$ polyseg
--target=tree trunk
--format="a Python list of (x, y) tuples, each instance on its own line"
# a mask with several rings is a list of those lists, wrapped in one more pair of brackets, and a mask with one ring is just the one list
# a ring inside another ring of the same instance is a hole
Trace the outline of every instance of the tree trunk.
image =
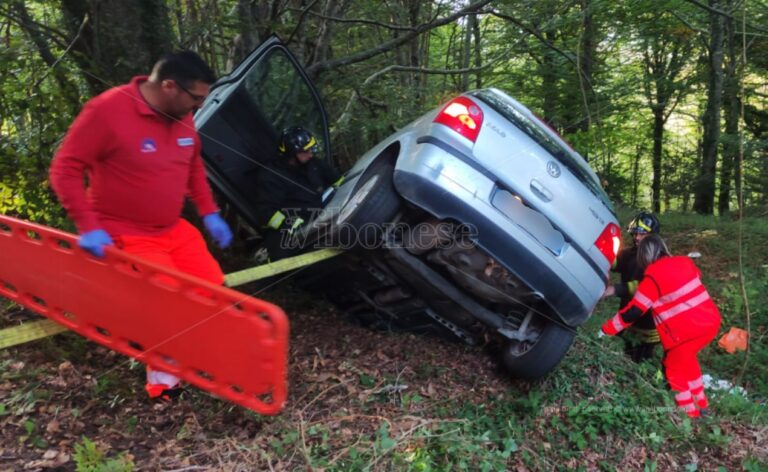
[[(477, 16), (473, 14), (467, 16), (464, 34), (464, 38), (462, 52), (462, 60), (460, 66), (463, 69), (468, 69), (471, 63), (472, 51), (471, 44), (472, 46), (472, 39), (474, 31), (474, 27), (477, 21)], [(461, 80), (461, 91), (465, 91), (469, 89), (470, 73), (466, 71), (462, 73)]]
[(259, 43), (259, 39), (258, 26), (256, 22), (259, 12), (258, 6), (251, 0), (238, 0), (236, 8), (237, 10), (237, 34), (233, 40), (229, 55), (227, 62), (227, 69), (231, 70), (245, 58)]
[(474, 47), (475, 61), (474, 67), (478, 69), (478, 72), (475, 73), (475, 79), (476, 77), (475, 86), (477, 88), (481, 88), (483, 83), (482, 78), (482, 72), (479, 70), (482, 66), (482, 49), (481, 36), (480, 23), (481, 22), (477, 21), (476, 14), (472, 16), (476, 18), (473, 24)]
[[(699, 174), (695, 193), (694, 210), (701, 214), (712, 214), (714, 209), (716, 167), (720, 130), (721, 109), (723, 82), (723, 19), (721, 14), (711, 11), (710, 18), (709, 75), (707, 95), (707, 107), (704, 115), (703, 150), (702, 163)], [(709, 6), (715, 10), (720, 10), (721, 6), (719, 0), (709, 0)]]
[(655, 213), (661, 212), (661, 191), (662, 169), (663, 140), (665, 119), (663, 110), (654, 110), (654, 117), (653, 140), (652, 163), (653, 174), (652, 187), (652, 206)]
[(87, 20), (78, 39), (73, 46), (73, 56), (82, 71), (92, 93), (96, 94), (113, 86), (126, 82), (134, 75), (147, 74), (155, 62), (164, 54), (172, 50), (173, 38), (169, 13), (165, 2), (161, 0), (146, 0), (139, 2), (126, 2), (119, 0), (104, 0), (97, 2), (86, 0), (61, 0), (61, 6), (65, 25), (73, 39), (78, 34), (84, 21)]
[(633, 208), (637, 208), (638, 197), (639, 181), (639, 167), (643, 150), (641, 146), (638, 145), (636, 148), (636, 153), (633, 160), (632, 167), (632, 174), (631, 178), (632, 188), (632, 192), (630, 201)]
[(590, 107), (594, 100), (592, 84), (593, 82), (593, 75), (594, 59), (596, 52), (596, 41), (597, 31), (592, 10), (592, 0), (581, 0), (582, 18), (582, 30), (579, 63), (579, 69), (580, 77), (579, 82), (581, 86), (584, 110), (583, 118), (578, 122), (578, 129), (584, 133), (589, 130), (591, 118)]
[(70, 111), (74, 115), (80, 107), (80, 99), (78, 90), (76, 85), (67, 77), (62, 68), (58, 66), (57, 59), (51, 51), (48, 42), (32, 19), (24, 2), (18, 1), (12, 4), (20, 19), (20, 25), (35, 45), (41, 58), (50, 69), (50, 72), (58, 85)]
[(736, 178), (737, 187), (740, 174), (738, 167), (739, 147), (739, 119), (740, 115), (738, 65), (740, 60), (736, 45), (737, 39), (733, 17), (725, 19), (725, 30), (726, 34), (725, 43), (727, 51), (727, 61), (725, 61), (725, 76), (723, 90), (723, 103), (725, 111), (725, 134), (723, 144), (723, 153), (718, 200), (718, 212), (722, 215), (728, 212), (731, 199), (731, 187), (732, 177)]
[[(559, 99), (558, 95), (556, 62), (553, 52), (545, 46), (541, 46), (543, 50), (540, 64), (539, 65), (542, 82), (543, 108), (543, 119), (555, 130), (562, 131), (557, 122), (557, 107)], [(552, 39), (547, 31), (545, 34), (546, 39), (551, 42)]]

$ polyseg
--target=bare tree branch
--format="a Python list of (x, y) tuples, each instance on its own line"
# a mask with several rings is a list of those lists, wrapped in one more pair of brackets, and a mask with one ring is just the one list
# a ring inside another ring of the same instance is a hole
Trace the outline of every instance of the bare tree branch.
[[(493, 65), (496, 61), (488, 61), (484, 66), (456, 69), (448, 69), (442, 68), (438, 69), (397, 65), (390, 65), (376, 72), (365, 79), (360, 87), (366, 86), (381, 76), (390, 72), (410, 72), (427, 74), (451, 75), (456, 74), (473, 73), (481, 71)], [(373, 101), (361, 95), (363, 94), (356, 88), (350, 97), (341, 115), (337, 121), (337, 125), (343, 124), (348, 119), (349, 113), (356, 97), (366, 101)]]
[(524, 24), (518, 19), (494, 10), (487, 10), (482, 13), (487, 13), (510, 22), (518, 26), (526, 32), (534, 36), (543, 44), (559, 54), (578, 68), (578, 65), (573, 56), (560, 49), (545, 38), (543, 36), (540, 31), (534, 29)]
[(61, 31), (41, 23), (30, 18), (25, 20), (16, 15), (10, 10), (1, 9), (0, 12), (0, 16), (7, 18), (10, 21), (26, 29), (28, 27), (34, 28), (41, 33), (44, 31), (49, 33), (48, 37), (59, 46), (63, 48), (67, 47), (67, 35)]
[(315, 63), (307, 68), (307, 72), (312, 75), (317, 75), (323, 72), (335, 69), (366, 60), (388, 51), (408, 42), (415, 37), (425, 32), (435, 28), (452, 22), (459, 18), (475, 12), (493, 0), (479, 0), (470, 4), (458, 11), (448, 16), (417, 26), (411, 31), (404, 35), (385, 42), (378, 46), (346, 57), (323, 62)]
[(52, 72), (54, 77), (60, 88), (64, 97), (74, 111), (78, 105), (79, 101), (79, 95), (76, 87), (57, 66), (60, 61), (68, 52), (72, 45), (79, 38), (79, 33), (59, 58), (56, 58), (50, 48), (45, 36), (31, 16), (24, 2), (20, 1), (16, 1), (10, 7), (16, 11), (20, 27), (28, 36), (36, 48), (43, 61), (48, 67), (47, 71), (31, 86), (34, 88), (38, 87), (47, 76)]
[[(738, 19), (733, 19), (732, 12), (728, 12), (718, 9), (709, 6), (704, 4), (697, 0), (686, 0), (686, 1), (710, 12), (723, 16), (723, 17), (731, 20), (738, 21)], [(746, 26), (755, 30), (763, 32), (768, 32), (768, 29), (759, 27), (754, 25), (750, 23), (745, 23)]]
[(86, 15), (81, 24), (76, 35), (75, 36), (62, 54), (51, 63), (49, 63), (49, 68), (43, 76), (36, 82), (35, 86), (38, 86), (52, 70), (54, 70), (60, 61), (67, 55), (74, 45), (80, 38), (84, 29), (90, 18)]
[(296, 11), (300, 12), (299, 18), (293, 30), (289, 36), (286, 43), (290, 43), (293, 39), (300, 29), (305, 18), (307, 14), (311, 13), (311, 10), (318, 0), (314, 0), (308, 5), (304, 9), (299, 9), (289, 8), (288, 10)]
[(370, 25), (384, 28), (397, 31), (413, 31), (416, 29), (411, 26), (404, 26), (389, 24), (372, 20), (353, 18), (344, 18), (328, 16), (316, 12), (308, 11), (308, 8), (300, 9), (290, 8), (291, 11), (301, 12), (302, 15), (307, 14), (314, 16), (321, 19), (333, 21), (339, 23), (367, 24)]

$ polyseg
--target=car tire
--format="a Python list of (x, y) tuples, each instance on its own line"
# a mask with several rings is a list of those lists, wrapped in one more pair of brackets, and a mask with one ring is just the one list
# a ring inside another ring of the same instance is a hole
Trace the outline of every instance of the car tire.
[(575, 338), (575, 330), (554, 321), (548, 321), (542, 328), (540, 336), (531, 344), (514, 340), (507, 341), (503, 347), (502, 360), (507, 370), (513, 377), (530, 380), (537, 379), (549, 373), (562, 359), (569, 349)]
[(383, 162), (375, 165), (358, 183), (355, 189), (334, 220), (334, 227), (338, 242), (343, 246), (372, 248), (378, 245), (381, 240), (383, 224), (390, 222), (397, 214), (401, 206), (401, 200), (393, 185), (393, 178), (394, 166), (388, 162)]

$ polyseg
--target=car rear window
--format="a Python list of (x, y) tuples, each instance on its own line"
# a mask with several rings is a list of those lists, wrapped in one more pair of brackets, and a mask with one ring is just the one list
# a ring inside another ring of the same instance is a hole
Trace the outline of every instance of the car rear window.
[(480, 99), (511, 122), (565, 166), (571, 173), (594, 193), (609, 209), (613, 209), (612, 204), (608, 196), (599, 184), (594, 180), (592, 176), (573, 155), (571, 150), (567, 149), (546, 131), (545, 124), (533, 120), (520, 110), (517, 106), (502, 95), (490, 89), (485, 89), (469, 93), (474, 97)]

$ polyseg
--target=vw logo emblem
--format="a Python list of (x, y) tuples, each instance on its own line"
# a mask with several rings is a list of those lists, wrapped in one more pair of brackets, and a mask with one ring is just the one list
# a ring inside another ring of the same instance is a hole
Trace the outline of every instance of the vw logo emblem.
[(550, 176), (554, 178), (558, 178), (560, 176), (561, 172), (559, 165), (555, 162), (550, 160), (547, 164), (547, 171)]

